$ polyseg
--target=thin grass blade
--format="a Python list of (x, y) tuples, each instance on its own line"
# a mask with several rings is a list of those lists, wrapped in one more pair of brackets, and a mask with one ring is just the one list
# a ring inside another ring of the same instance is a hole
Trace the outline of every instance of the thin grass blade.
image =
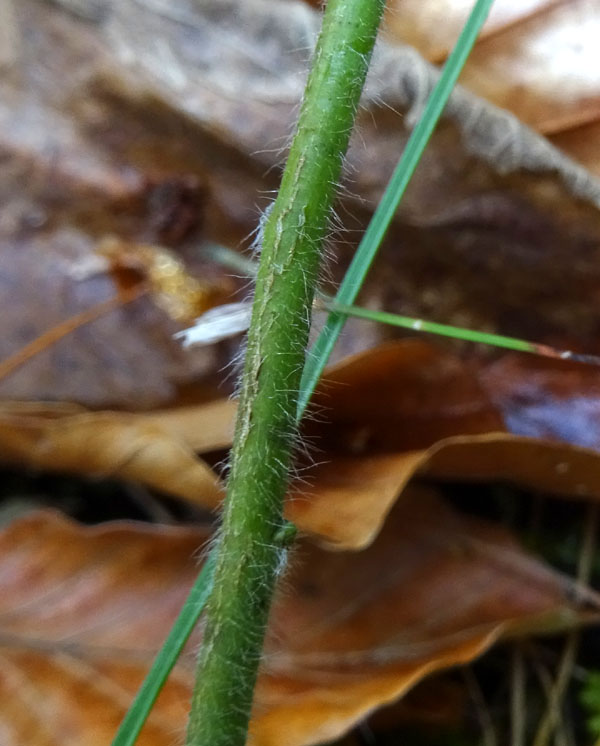
[[(421, 117), (414, 129), (383, 196), (359, 245), (354, 257), (335, 297), (336, 303), (348, 306), (353, 304), (363, 283), (414, 172), (475, 42), (491, 8), (493, 0), (477, 0), (456, 44), (443, 69), (439, 79), (428, 100)], [(345, 322), (345, 315), (333, 311), (329, 317), (307, 358), (301, 384), (296, 417), (301, 419)]]
[(213, 585), (214, 567), (214, 556), (212, 551), (208, 556), (201, 571), (192, 588), (168, 636), (120, 726), (112, 742), (112, 746), (133, 746), (137, 739), (161, 690), (191, 634), (204, 608)]
[(600, 366), (600, 356), (558, 349), (548, 345), (528, 341), (517, 338), (458, 327), (376, 310), (367, 309), (362, 307), (341, 305), (334, 302), (325, 303), (325, 307), (336, 313), (415, 331), (428, 333), (501, 348), (533, 354), (540, 356), (585, 363)]

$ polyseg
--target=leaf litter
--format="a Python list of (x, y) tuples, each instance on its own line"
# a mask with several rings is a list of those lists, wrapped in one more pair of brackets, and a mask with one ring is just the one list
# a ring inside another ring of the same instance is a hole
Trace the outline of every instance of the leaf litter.
[[(261, 746), (315, 744), (342, 734), (375, 708), (394, 700), (431, 672), (471, 660), (499, 639), (521, 634), (556, 632), (597, 618), (600, 607), (595, 593), (585, 591), (580, 602), (572, 602), (572, 583), (522, 551), (503, 529), (453, 512), (430, 488), (413, 490), (394, 510), (376, 541), (366, 551), (331, 554), (303, 541), (294, 551), (293, 565), (273, 611), (255, 709), (251, 743)], [(65, 743), (64, 737), (93, 746), (107, 743), (196, 575), (198, 547), (207, 541), (207, 533), (200, 528), (154, 526), (120, 522), (85, 528), (53, 512), (36, 512), (12, 523), (0, 534), (1, 622), (3, 671), (1, 723), (5, 745)], [(197, 635), (167, 686), (141, 737), (140, 745), (159, 744), (183, 731), (192, 681)]]
[[(579, 441), (591, 433), (588, 424), (567, 438), (545, 438), (543, 433), (513, 434), (484, 389), (474, 368), (420, 340), (389, 343), (350, 359), (329, 370), (314, 400), (315, 416), (303, 433), (310, 458), (299, 465), (299, 479), (291, 485), (286, 514), (301, 530), (334, 547), (350, 549), (367, 545), (374, 537), (404, 488), (415, 476), (451, 480), (505, 481), (539, 492), (582, 499), (600, 497), (597, 443), (582, 449)], [(69, 404), (7, 403), (0, 409), (2, 462), (15, 466), (129, 480), (214, 510), (223, 495), (218, 475), (195, 456), (228, 449), (232, 439), (236, 405), (231, 399), (147, 413), (93, 412)], [(532, 386), (530, 375), (523, 385)], [(555, 369), (547, 362), (546, 371)]]
[[(290, 491), (288, 514), (321, 548), (302, 542), (275, 613), (254, 722), (256, 744), (282, 743), (282, 722), (293, 722), (294, 744), (313, 743), (339, 735), (383, 703), (394, 700), (428, 672), (471, 660), (502, 636), (546, 631), (596, 619), (597, 598), (573, 594), (573, 584), (523, 552), (500, 529), (461, 516), (414, 480), (506, 481), (537, 492), (588, 500), (599, 495), (594, 383), (574, 367), (522, 363), (522, 357), (468, 360), (411, 340), (371, 351), (333, 369), (316, 398), (317, 420), (306, 427), (310, 456)], [(2, 358), (118, 292), (120, 279), (95, 250), (116, 236), (125, 265), (128, 246), (171, 248), (181, 267), (217, 292), (231, 280), (213, 263), (199, 259), (198, 245), (215, 240), (235, 246), (256, 222), (255, 193), (275, 187), (280, 152), (265, 151), (265, 139), (284, 145), (303, 82), (303, 65), (318, 19), (304, 4), (271, 2), (184, 4), (178, 17), (159, 3), (122, 3), (85, 15), (73, 0), (50, 4), (25, 0), (9, 8), (14, 40), (0, 91), (3, 150), (9, 159), (1, 189), (8, 202), (0, 228), (0, 275), (10, 294), (3, 322)], [(585, 352), (598, 351), (594, 306), (597, 284), (598, 182), (514, 118), (458, 89), (364, 295), (376, 307), (520, 336)], [(218, 398), (218, 388), (196, 383), (226, 363), (232, 350), (217, 348), (184, 354), (171, 337), (178, 327), (166, 306), (149, 297), (77, 331), (33, 358), (0, 386), (7, 401), (0, 412), (3, 463), (25, 467), (132, 480), (212, 509), (222, 496), (219, 476), (195, 456), (220, 452), (229, 446), (236, 404)], [(6, 612), (5, 677), (15, 744), (31, 726), (42, 744), (67, 731), (108, 742), (176, 608), (145, 574), (136, 552), (151, 559), (165, 540), (175, 565), (162, 558), (180, 603), (196, 569), (190, 559), (207, 534), (191, 529), (105, 526), (88, 530), (47, 514), (15, 521), (2, 536), (39, 529), (41, 549), (23, 540), (20, 567), (31, 570), (37, 550), (51, 559), (45, 609), (30, 600)], [(377, 199), (436, 71), (396, 40), (392, 32), (379, 50), (349, 163), (356, 174), (344, 201), (352, 228)], [(510, 109), (595, 169), (593, 141), (595, 101), (574, 90), (570, 103), (536, 90), (536, 106), (525, 112), (513, 95), (523, 81), (516, 78), (500, 91), (492, 78), (506, 51), (527, 44), (528, 34), (552, 34), (551, 18), (567, 17), (560, 37), (567, 43), (571, 6), (551, 3), (502, 3), (463, 80), (468, 89)], [(144, 737), (150, 745), (183, 731), (192, 669), (188, 655), (169, 685)], [(444, 593), (458, 575), (475, 579), (461, 616), (444, 616)], [(154, 623), (131, 626), (136, 590), (119, 586), (131, 574), (145, 588)], [(371, 346), (379, 334), (358, 323), (342, 348), (346, 353)], [(124, 543), (109, 570), (106, 556), (87, 551), (114, 531)], [(139, 52), (138, 21), (161, 43), (163, 58)], [(57, 608), (69, 612), (61, 638), (44, 639)], [(58, 582), (66, 535), (82, 545)], [(10, 625), (20, 612), (32, 625), (17, 641)], [(32, 706), (42, 691), (45, 720), (31, 723)], [(348, 247), (333, 242), (341, 261), (331, 277), (342, 271)], [(425, 545), (431, 564), (422, 561), (411, 532)], [(407, 15), (440, 6), (405, 3)], [(116, 409), (101, 412), (45, 399)], [(420, 48), (428, 59), (443, 57), (443, 40), (434, 53)], [(391, 529), (402, 546), (385, 549)], [(22, 34), (24, 20), (36, 27), (36, 36)], [(389, 621), (381, 609), (391, 605), (399, 613)], [(557, 106), (571, 118), (556, 125)], [(85, 633), (103, 625), (106, 638)], [(209, 43), (226, 40), (215, 56)], [(111, 618), (124, 621), (123, 639)], [(106, 616), (96, 616), (108, 597)]]
[[(419, 466), (428, 477), (512, 479), (527, 487), (563, 492), (556, 484), (544, 485), (549, 455), (567, 458), (582, 451), (568, 445), (524, 439), (502, 432), (502, 421), (477, 380), (458, 360), (420, 341), (389, 344), (348, 361), (329, 372), (315, 403), (329, 411), (327, 420), (313, 422), (307, 436), (322, 461), (306, 473), (307, 484), (293, 488), (288, 513), (308, 534), (321, 540), (322, 549), (305, 539), (295, 551), (273, 616), (254, 720), (254, 743), (269, 746), (280, 743), (285, 729), (287, 744), (312, 744), (337, 737), (378, 707), (397, 699), (428, 673), (473, 660), (497, 640), (516, 635), (554, 632), (597, 619), (597, 597), (591, 590), (579, 595), (574, 582), (523, 551), (504, 528), (462, 515), (442, 500), (433, 487), (405, 486)], [(28, 516), (7, 526), (2, 553), (4, 585), (5, 654), (16, 681), (26, 675), (35, 694), (53, 702), (53, 734), (60, 732), (62, 712), (73, 708), (71, 685), (86, 692), (79, 728), (106, 736), (95, 717), (116, 725), (193, 579), (197, 564), (192, 557), (209, 536), (202, 529), (113, 525), (85, 528), (49, 513)], [(145, 420), (154, 417), (156, 429), (191, 448), (223, 448), (228, 442), (235, 404), (229, 400), (205, 405), (206, 427), (200, 429), (202, 406), (181, 412), (181, 432), (177, 413), (142, 415), (113, 413), (112, 417), (137, 420), (158, 449), (162, 441)], [(163, 696), (168, 706), (161, 704), (144, 737), (149, 745), (183, 728), (193, 667), (188, 656)], [(91, 418), (90, 435), (99, 430), (104, 413), (86, 413), (71, 405), (56, 405), (53, 418), (42, 405), (14, 405), (15, 414), (58, 425), (98, 455), (103, 451), (75, 425)], [(24, 716), (23, 695), (12, 693), (18, 699), (5, 714), (19, 744), (18, 728), (40, 728)], [(198, 479), (193, 489), (207, 507), (215, 507), (215, 495)], [(493, 473), (484, 474), (486, 461), (476, 450), (487, 440)], [(140, 460), (141, 480), (152, 483), (152, 471)], [(501, 455), (508, 442), (514, 447), (513, 462)], [(519, 481), (516, 462), (533, 474)], [(451, 453), (436, 469), (436, 450)], [(525, 442), (543, 454), (532, 459)], [(319, 453), (321, 439), (329, 445), (329, 453)], [(429, 470), (422, 467), (429, 442)], [(164, 462), (150, 451), (156, 469)], [(585, 453), (597, 466), (598, 455), (590, 451)], [(405, 436), (412, 420), (414, 441)], [(580, 467), (575, 465), (573, 478), (581, 479)], [(138, 612), (146, 607), (153, 623)], [(376, 390), (381, 398), (369, 406)], [(455, 457), (463, 446), (465, 459)]]
[[(1, 146), (7, 161), (1, 186), (5, 214), (0, 229), (0, 277), (8, 292), (0, 342), (0, 357), (7, 358), (50, 328), (113, 296), (116, 285), (107, 263), (102, 264), (94, 248), (113, 237), (123, 244), (170, 246), (196, 279), (219, 287), (226, 273), (212, 262), (202, 261), (199, 248), (215, 241), (235, 247), (255, 227), (259, 213), (255, 196), (276, 189), (280, 162), (302, 88), (305, 65), (318, 23), (318, 14), (301, 2), (184, 3), (178, 13), (157, 2), (99, 3), (103, 13), (81, 14), (80, 3), (9, 2), (11, 37), (19, 41), (0, 84)], [(456, 90), (446, 116), (417, 175), (365, 293), (371, 304), (390, 311), (518, 336), (580, 352), (598, 352), (594, 309), (598, 262), (597, 180), (515, 119), (465, 90)], [(171, 336), (180, 327), (146, 297), (95, 322), (37, 356), (0, 384), (3, 399), (66, 399), (94, 407), (147, 408), (174, 403), (182, 389), (219, 369), (231, 356), (231, 350), (182, 351)], [(380, 195), (436, 71), (392, 36), (378, 50), (350, 156), (339, 213), (354, 232)], [(517, 34), (521, 18), (552, 16), (548, 3), (518, 8), (501, 3), (492, 40), (500, 28)], [(380, 332), (356, 323), (342, 350), (345, 355), (371, 345)], [(339, 278), (355, 240), (351, 233), (332, 239), (332, 251), (340, 260), (331, 277)], [(407, 30), (416, 25), (414, 4), (395, 15)], [(156, 40), (156, 56), (145, 49), (143, 28)]]

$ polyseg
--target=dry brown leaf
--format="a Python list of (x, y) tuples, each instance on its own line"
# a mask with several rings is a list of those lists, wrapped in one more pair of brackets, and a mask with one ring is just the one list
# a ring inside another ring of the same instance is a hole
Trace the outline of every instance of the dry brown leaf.
[[(220, 287), (221, 269), (197, 258), (197, 245), (204, 229), (203, 218), (213, 213), (206, 190), (206, 178), (189, 157), (166, 157), (166, 136), (152, 146), (164, 162), (136, 168), (125, 156), (108, 157), (100, 144), (106, 137), (115, 144), (90, 88), (81, 101), (73, 90), (97, 65), (102, 68), (100, 46), (77, 20), (57, 4), (18, 5), (9, 35), (18, 41), (16, 59), (3, 73), (0, 83), (1, 152), (5, 166), (0, 186), (4, 214), (0, 227), (0, 282), (3, 288), (4, 309), (0, 339), (0, 361), (10, 358), (37, 338), (115, 296), (119, 288), (107, 261), (96, 252), (97, 244), (112, 234), (125, 241), (180, 246), (181, 260), (210, 287)], [(171, 335), (180, 328), (149, 299), (141, 299), (82, 328), (35, 356), (14, 374), (0, 380), (1, 396), (16, 399), (65, 399), (96, 407), (117, 406), (138, 409), (172, 402), (180, 385), (196, 383), (226, 362), (212, 349), (184, 352)], [(85, 113), (105, 131), (103, 137), (87, 137), (79, 122)], [(117, 120), (112, 134), (119, 140)], [(151, 140), (150, 127), (142, 127)]]
[[(495, 104), (512, 112), (524, 123), (544, 134), (556, 135), (563, 146), (567, 144), (561, 137), (561, 133), (589, 124), (597, 125), (600, 115), (600, 86), (593, 72), (597, 66), (597, 39), (600, 26), (600, 8), (595, 0), (496, 0), (484, 29), (468, 61), (461, 82), (473, 92)], [(388, 5), (386, 32), (388, 37), (413, 45), (430, 61), (441, 62), (450, 51), (471, 7), (461, 0), (392, 0)], [(573, 141), (574, 149), (566, 147), (566, 152), (576, 157), (581, 156), (581, 151)], [(594, 156), (590, 161), (584, 158), (581, 162), (598, 173)], [(597, 137), (590, 140), (580, 133), (576, 140), (586, 140), (597, 148)]]
[[(120, 308), (109, 308), (119, 305), (118, 289), (106, 267), (87, 274), (85, 269), (88, 259), (93, 263), (92, 246), (77, 247), (78, 258), (67, 259), (66, 241), (58, 232), (43, 240), (4, 241), (0, 263), (0, 279), (8, 294), (4, 299), (6, 312), (3, 316), (0, 352), (3, 367), (47, 337), (49, 342), (20, 364), (2, 372), (0, 391), (4, 399), (63, 399), (80, 402), (93, 407), (126, 406), (131, 409), (142, 409), (173, 401), (179, 385), (205, 379), (220, 365), (218, 355), (209, 348), (199, 353), (185, 353), (171, 335), (180, 327), (158, 309), (150, 299), (142, 297)], [(84, 325), (80, 325), (58, 340), (51, 338), (58, 332), (105, 306), (108, 312)], [(84, 244), (88, 241), (81, 233), (76, 240)]]
[[(222, 488), (219, 480), (212, 470), (195, 456), (194, 452), (176, 432), (173, 423), (177, 418), (177, 411), (161, 417), (156, 415), (147, 416), (113, 412), (91, 412), (65, 405), (5, 403), (0, 410), (0, 439), (3, 463), (91, 476), (136, 481), (207, 507), (215, 507), (222, 497)], [(191, 414), (203, 436), (204, 447), (222, 447), (225, 432), (231, 423), (232, 402), (226, 401), (196, 408)], [(188, 410), (181, 423), (184, 433), (190, 414)]]
[(220, 283), (207, 281), (203, 282), (189, 273), (184, 262), (176, 253), (163, 246), (126, 242), (113, 237), (106, 237), (97, 247), (98, 254), (108, 259), (114, 273), (130, 270), (140, 273), (149, 286), (156, 305), (167, 313), (171, 319), (188, 325), (212, 307), (222, 304), (235, 289), (235, 285), (231, 281), (227, 282), (224, 277)]
[(359, 548), (371, 542), (405, 486), (425, 459), (423, 449), (449, 436), (503, 431), (503, 422), (476, 380), (458, 360), (419, 340), (408, 340), (402, 343), (390, 343), (343, 361), (327, 372), (313, 399), (313, 411), (318, 413), (314, 422), (309, 421), (306, 430), (308, 448), (313, 450), (316, 464), (301, 474), (304, 479), (292, 487), (286, 515), (302, 529), (340, 548)]
[(568, 443), (600, 451), (600, 380), (597, 366), (572, 364), (564, 361), (560, 363), (528, 356), (507, 355), (495, 362), (484, 367), (477, 375), (490, 400), (501, 412), (511, 433)]
[[(538, 379), (527, 366), (519, 377), (499, 365), (482, 372), (421, 341), (408, 340), (388, 344), (346, 360), (328, 371), (312, 402), (318, 417), (306, 426), (304, 439), (311, 458), (300, 465), (300, 472), (289, 491), (286, 514), (303, 531), (335, 549), (355, 549), (370, 545), (411, 478), (422, 475), (437, 479), (506, 481), (534, 491), (569, 497), (600, 499), (600, 455), (589, 417), (598, 405), (589, 384), (594, 370), (566, 364), (538, 363)], [(223, 495), (217, 478), (195, 454), (224, 449), (231, 445), (236, 403), (227, 399), (206, 404), (144, 414), (87, 411), (71, 405), (5, 404), (0, 412), (0, 441), (4, 463), (83, 474), (131, 479), (213, 510)], [(529, 433), (549, 437), (527, 438), (507, 431), (499, 411), (503, 408), (515, 428), (528, 417), (526, 405), (516, 421), (512, 414), (520, 404), (518, 383), (545, 401), (547, 416), (562, 424), (562, 431)], [(573, 410), (573, 399), (553, 401), (543, 386), (551, 373), (566, 392), (579, 392), (587, 421), (571, 421), (571, 431), (566, 426), (565, 406)], [(588, 399), (581, 392), (581, 386), (587, 386)], [(496, 390), (497, 406), (491, 404)]]
[[(183, 602), (195, 571), (193, 555), (206, 537), (199, 529), (137, 527), (121, 524), (92, 528), (79, 527), (56, 513), (37, 513), (12, 524), (0, 536), (0, 564), (3, 590), (0, 603), (6, 623), (1, 632), (3, 705), (0, 711), (3, 746), (49, 746), (68, 743), (83, 743), (90, 746), (109, 744), (126, 709), (142, 679), (152, 651), (157, 650)], [(164, 744), (185, 721), (190, 677), (184, 670), (174, 674), (145, 730), (143, 744)]]
[[(0, 227), (0, 280), (4, 289), (0, 361), (10, 360), (38, 340), (68, 327), (71, 322), (83, 319), (98, 308), (106, 310), (102, 316), (76, 328), (58, 341), (53, 340), (17, 369), (2, 372), (0, 391), (4, 398), (63, 399), (82, 402), (90, 406), (127, 406), (133, 410), (172, 401), (178, 385), (199, 379), (219, 365), (218, 356), (210, 349), (197, 353), (184, 353), (171, 336), (179, 327), (147, 297), (138, 299), (124, 307), (111, 310), (109, 305), (118, 305), (120, 296), (117, 278), (111, 273), (109, 263), (96, 253), (97, 231), (124, 230), (118, 224), (127, 208), (121, 204), (124, 198), (107, 190), (97, 202), (102, 218), (85, 212), (90, 198), (81, 184), (71, 185), (63, 172), (53, 173), (52, 184), (56, 190), (53, 194), (28, 192), (37, 165), (21, 153), (11, 153), (9, 167), (0, 185), (6, 217)], [(128, 217), (142, 222), (149, 211), (144, 204), (154, 191), (148, 186), (129, 209)], [(64, 179), (70, 191), (63, 195), (57, 185)], [(44, 223), (42, 228), (31, 227), (36, 220)], [(70, 209), (76, 214), (61, 215), (61, 211)], [(95, 222), (104, 220), (103, 227), (94, 227)]]
[[(17, 57), (0, 84), (1, 145), (7, 159), (0, 188), (5, 207), (0, 233), (0, 279), (9, 290), (0, 338), (0, 357), (7, 357), (45, 330), (115, 293), (113, 282), (93, 258), (93, 247), (108, 234), (129, 242), (175, 246), (188, 267), (201, 281), (219, 274), (213, 264), (198, 261), (198, 247), (204, 237), (234, 245), (257, 224), (256, 195), (277, 187), (281, 145), (286, 142), (302, 87), (308, 54), (319, 22), (318, 14), (298, 1), (234, 0), (183, 4), (176, 10), (162, 4), (127, 1), (106, 5), (104, 14), (82, 17), (73, 3), (24, 0), (14, 6), (13, 37), (19, 40)], [(380, 262), (364, 294), (374, 306), (553, 343), (559, 334), (573, 347), (594, 352), (597, 343), (594, 309), (599, 263), (598, 251), (600, 187), (596, 181), (515, 120), (459, 89), (414, 179)], [(164, 407), (177, 396), (177, 388), (217, 369), (223, 361), (213, 349), (184, 354), (171, 340), (172, 325), (147, 300), (114, 314), (37, 357), (0, 385), (3, 398), (69, 399), (95, 406)], [(411, 49), (383, 42), (376, 54), (357, 134), (349, 156), (350, 190), (362, 199), (345, 198), (360, 224), (378, 198), (436, 75)], [(523, 15), (539, 10), (538, 21), (551, 12), (533, 2), (499, 6), (490, 45), (521, 24)], [(372, 336), (346, 337), (347, 352), (372, 344)], [(155, 38), (157, 53), (149, 55), (146, 38)], [(455, 24), (449, 13), (442, 29)]]
[[(480, 654), (498, 636), (525, 633), (537, 614), (529, 615), (537, 603), (536, 596), (550, 578), (546, 572), (513, 554), (515, 547), (503, 530), (458, 516), (428, 491), (414, 490), (392, 512), (372, 548), (356, 554), (341, 553), (327, 558), (315, 551), (301, 558), (300, 578), (292, 571), (292, 588), (306, 588), (307, 595), (283, 597), (283, 612), (276, 606), (272, 623), (273, 635), (290, 643), (293, 652), (272, 653), (267, 646), (267, 671), (282, 659), (300, 667), (300, 675), (288, 676), (286, 698), (272, 715), (261, 716), (256, 725), (269, 736), (259, 742), (272, 746), (285, 741), (297, 745), (333, 738), (381, 702), (382, 695), (391, 702), (424, 675), (433, 672), (443, 659), (443, 666), (463, 663)], [(524, 586), (521, 593), (512, 582), (527, 575), (533, 595)], [(299, 737), (288, 741), (284, 736), (285, 728), (299, 729)], [(551, 630), (553, 611), (541, 626)], [(327, 723), (325, 717), (335, 708), (336, 721)], [(456, 582), (440, 577), (450, 570)], [(315, 714), (307, 724), (306, 709)], [(528, 621), (520, 615), (529, 606)], [(468, 633), (474, 614), (479, 619)], [(314, 720), (322, 725), (314, 735)], [(363, 679), (365, 673), (375, 674), (374, 679)]]
[[(315, 423), (308, 429), (314, 443), (315, 465), (301, 475), (306, 479), (292, 488), (286, 515), (300, 527), (335, 548), (359, 548), (371, 543), (409, 481), (419, 475), (437, 479), (506, 481), (534, 491), (563, 496), (600, 499), (600, 442), (585, 442), (598, 450), (578, 447), (586, 431), (593, 438), (588, 422), (573, 423), (573, 432), (563, 423), (562, 439), (528, 438), (508, 432), (500, 414), (504, 391), (497, 379), (504, 379), (503, 367), (484, 374), (426, 343), (415, 340), (387, 344), (353, 357), (328, 372), (314, 399), (322, 410), (322, 423)], [(540, 371), (554, 371), (566, 390), (573, 392), (573, 375), (578, 383), (589, 382), (596, 375), (593, 368), (541, 361), (524, 367), (522, 378), (511, 377), (505, 392), (514, 394), (514, 408), (518, 407), (518, 382), (525, 390), (537, 384), (530, 374), (537, 364)], [(594, 389), (588, 388), (589, 399), (581, 407), (597, 408)], [(538, 382), (538, 403), (546, 393)], [(491, 403), (497, 387), (497, 408)], [(546, 399), (546, 406), (552, 410), (552, 399)]]
[[(383, 31), (386, 35), (410, 44), (419, 50), (427, 60), (434, 62), (440, 62), (448, 56), (472, 8), (472, 4), (464, 0), (404, 0), (401, 4), (395, 0), (388, 0), (386, 7), (386, 17)], [(514, 25), (519, 26), (535, 15), (546, 12), (562, 0), (495, 0), (478, 40), (479, 45), (489, 36), (504, 32)]]
[(554, 145), (570, 155), (574, 159), (583, 164), (593, 173), (597, 175), (600, 174), (600, 121), (597, 120), (586, 124), (554, 134), (551, 139)]
[(595, 0), (570, 0), (566, 2), (548, 3), (546, 8), (517, 24), (481, 42), (470, 59), (462, 83), (475, 93), (512, 112), (525, 124), (546, 135), (550, 135), (595, 121), (600, 117), (600, 85), (593, 71), (597, 64), (597, 39), (600, 32), (600, 8)]
[[(597, 618), (599, 606), (595, 595), (584, 590), (581, 603), (573, 602), (573, 584), (523, 552), (502, 529), (456, 514), (429, 491), (412, 492), (392, 514), (376, 542), (366, 552), (329, 554), (304, 542), (295, 550), (290, 574), (274, 608), (253, 721), (253, 746), (306, 746), (335, 738), (382, 704), (395, 700), (430, 672), (472, 660), (501, 637), (552, 631)], [(0, 721), (4, 746), (51, 746), (71, 742), (102, 746), (109, 742), (154, 653), (164, 637), (198, 569), (194, 554), (207, 537), (201, 530), (124, 524), (83, 527), (50, 512), (39, 512), (12, 523), (0, 535), (0, 631), (2, 664)], [(164, 691), (142, 735), (139, 746), (155, 746), (182, 733), (191, 689), (197, 635)]]
[(539, 492), (566, 497), (590, 499), (600, 499), (600, 472), (598, 468), (599, 452), (558, 443), (502, 434), (491, 434), (481, 436), (457, 437), (441, 441), (424, 453), (418, 468), (420, 472), (441, 479), (466, 480), (494, 480), (508, 482)]
[(426, 342), (415, 338), (385, 344), (348, 358), (327, 370), (314, 395), (311, 406), (316, 415), (314, 422), (307, 425), (307, 436), (328, 451), (359, 454), (415, 450), (452, 435), (485, 433), (505, 430), (503, 419), (478, 380), (475, 370), (457, 358)]
[(403, 501), (405, 488), (413, 478), (421, 476), (439, 480), (505, 482), (538, 492), (569, 498), (600, 500), (600, 458), (597, 452), (571, 446), (499, 433), (486, 435), (457, 436), (439, 441), (428, 449), (394, 454), (341, 457), (318, 466), (309, 474), (310, 484), (292, 489), (285, 515), (302, 530), (314, 536), (331, 549), (357, 549), (369, 545), (376, 536), (397, 500)]
[(228, 448), (232, 445), (235, 415), (237, 410), (237, 402), (229, 398), (225, 398), (199, 405), (186, 406), (135, 416), (136, 421), (153, 424), (171, 433), (175, 437), (200, 454)]

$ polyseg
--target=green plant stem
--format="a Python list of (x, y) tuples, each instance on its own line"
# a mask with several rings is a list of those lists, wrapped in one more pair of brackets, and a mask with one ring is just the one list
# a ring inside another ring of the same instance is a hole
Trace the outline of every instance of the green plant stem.
[[(493, 0), (477, 0), (456, 44), (443, 69), (439, 79), (427, 101), (424, 111), (411, 135), (381, 200), (360, 243), (335, 297), (335, 302), (341, 305), (349, 306), (353, 304), (363, 283), (415, 170), (482, 27), (492, 6)], [(298, 402), (298, 419), (303, 414), (347, 318), (343, 314), (331, 313), (312, 349), (303, 373)]]
[(231, 463), (231, 469), (216, 562), (215, 581), (208, 605), (187, 737), (187, 746), (242, 746), (246, 741), (254, 688), (266, 624), (278, 570), (284, 558), (286, 538), (282, 513), (296, 426), (297, 400), (321, 251), (331, 207), (385, 0), (328, 0), (298, 123), (278, 197), (264, 227), (261, 258), (257, 278)]
[[(405, 184), (405, 177), (399, 174), (406, 163), (410, 170), (409, 179), (420, 156), (449, 92), (448, 83), (451, 75), (455, 80), (492, 0), (478, 0), (476, 5), (434, 91), (419, 123), (412, 134), (409, 142), (414, 142), (415, 148), (407, 148), (386, 193), (392, 193), (399, 185), (400, 193), (395, 204), (399, 203)], [(199, 618), (203, 603), (194, 604), (190, 599), (182, 612), (143, 685), (144, 695), (140, 692), (131, 708), (137, 711), (134, 716), (127, 715), (118, 735), (114, 744), (120, 746), (134, 743), (150, 709), (143, 701), (146, 696), (151, 704), (156, 698), (164, 680), (173, 667), (193, 624)], [(313, 350), (302, 386), (297, 414), (300, 419), (343, 323), (339, 313), (334, 313), (328, 325), (327, 333), (320, 337), (322, 343)], [(352, 277), (352, 294), (338, 295), (338, 301), (349, 303), (355, 298), (377, 249), (371, 241), (362, 241), (352, 266), (360, 267), (366, 263), (366, 267), (358, 279), (355, 271)], [(209, 591), (213, 580), (211, 575), (204, 586), (201, 581), (194, 587), (193, 594)], [(360, 13), (365, 3), (353, 3)], [(236, 268), (243, 273), (246, 269), (245, 265), (236, 264)], [(178, 634), (185, 635), (180, 645), (176, 644)], [(383, 237), (387, 223), (382, 231), (377, 234)], [(388, 208), (387, 219), (392, 220)]]

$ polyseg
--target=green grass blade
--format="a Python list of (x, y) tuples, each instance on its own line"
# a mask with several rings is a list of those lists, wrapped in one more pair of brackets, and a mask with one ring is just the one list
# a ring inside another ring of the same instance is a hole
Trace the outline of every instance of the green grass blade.
[[(351, 305), (355, 300), (419, 161), (467, 59), (494, 0), (477, 0), (455, 46), (444, 67), (439, 79), (428, 100), (420, 120), (414, 129), (383, 196), (363, 237), (335, 298), (337, 304)], [(304, 369), (297, 408), (298, 420), (302, 416), (328, 360), (332, 350), (345, 322), (345, 315), (332, 312), (310, 352)]]
[(557, 349), (551, 346), (511, 337), (453, 326), (400, 315), (387, 312), (368, 309), (362, 307), (341, 305), (334, 302), (326, 302), (325, 307), (335, 313), (420, 332), (424, 332), (511, 350), (535, 354), (541, 356), (586, 363), (600, 366), (600, 357), (598, 356)]
[(185, 602), (168, 636), (120, 726), (111, 746), (133, 746), (160, 692), (198, 620), (203, 610), (212, 588), (214, 571), (214, 557), (211, 551)]
[[(377, 310), (368, 309), (360, 306), (339, 304), (329, 295), (319, 291), (319, 299), (316, 303), (316, 308), (345, 316), (349, 316), (418, 332), (428, 333), (470, 342), (557, 359), (567, 360), (600, 366), (600, 356), (563, 350), (544, 344), (498, 334), (480, 331)], [(242, 257), (232, 250), (221, 246), (212, 246), (203, 253), (211, 260), (240, 272), (243, 276), (254, 277), (256, 273), (256, 264), (252, 260)]]
[(466, 341), (476, 342), (518, 351), (535, 352), (536, 344), (525, 340), (438, 323), (377, 310), (372, 310), (355, 306), (347, 306), (336, 303), (326, 304), (327, 308), (337, 313), (397, 327), (449, 337)]

